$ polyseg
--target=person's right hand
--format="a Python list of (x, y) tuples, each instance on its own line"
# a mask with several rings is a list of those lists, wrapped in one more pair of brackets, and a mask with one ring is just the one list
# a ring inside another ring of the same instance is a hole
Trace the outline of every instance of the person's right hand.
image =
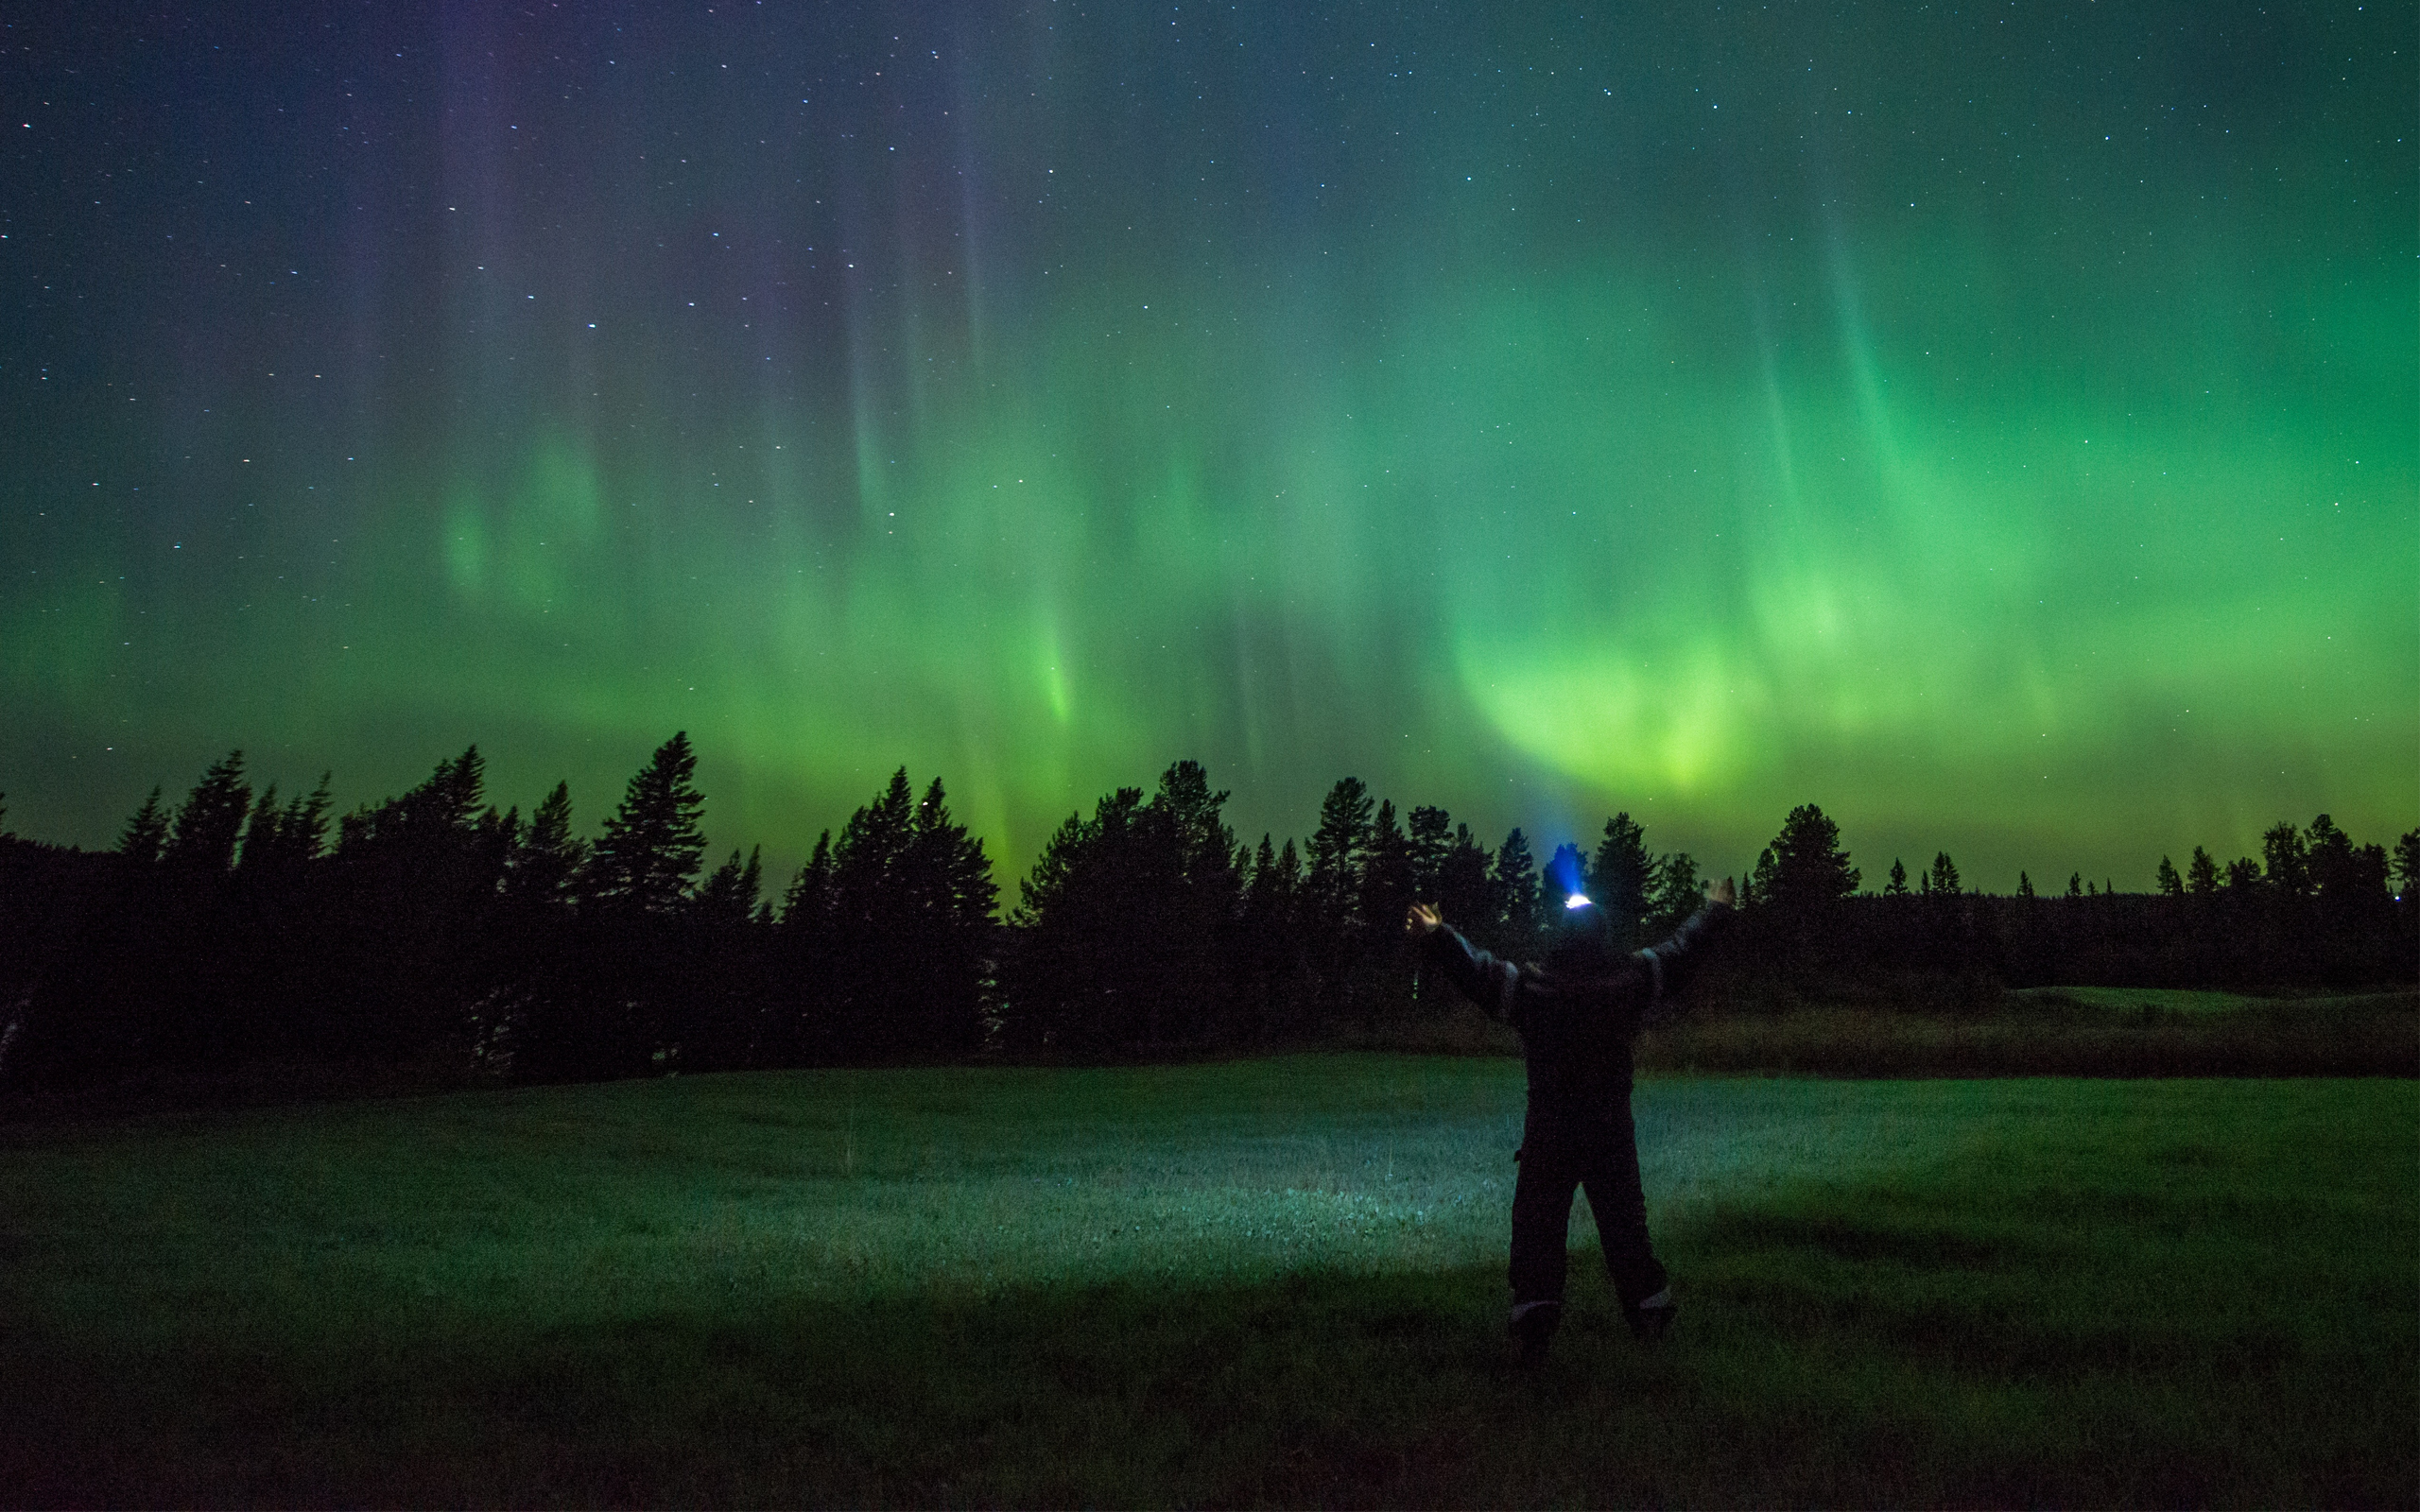
[(1425, 936), (1442, 927), (1443, 922), (1441, 912), (1434, 904), (1413, 903), (1408, 911), (1406, 921), (1407, 934), (1415, 936)]
[(1733, 878), (1726, 877), (1712, 885), (1708, 891), (1708, 900), (1722, 903), (1727, 906), (1735, 906), (1737, 902), (1737, 893)]

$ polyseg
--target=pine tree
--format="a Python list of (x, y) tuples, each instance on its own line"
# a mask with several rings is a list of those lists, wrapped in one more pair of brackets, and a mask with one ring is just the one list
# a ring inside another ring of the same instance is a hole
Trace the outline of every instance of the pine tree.
[(1072, 813), (1046, 843), (1029, 874), (1020, 883), (1020, 902), (1012, 917), (1020, 944), (1007, 996), (1010, 1033), (1027, 1043), (1098, 1050), (1130, 1042), (1143, 1034), (1142, 1011), (1159, 983), (1145, 943), (1153, 926), (1140, 916), (1157, 901), (1147, 898), (1141, 848), (1134, 833), (1144, 799), (1139, 788), (1127, 787), (1100, 798), (1091, 817)]
[(1491, 878), (1493, 939), (1481, 939), (1500, 954), (1521, 959), (1536, 950), (1543, 926), (1544, 901), (1541, 880), (1528, 840), (1518, 827), (1511, 830), (1495, 856)]
[(1443, 911), (1445, 919), (1466, 931), (1477, 931), (1479, 938), (1491, 937), (1495, 923), (1492, 912), (1491, 859), (1488, 850), (1477, 840), (1467, 824), (1458, 824), (1439, 867), (1434, 901)]
[(1658, 859), (1653, 868), (1653, 886), (1645, 921), (1645, 934), (1660, 939), (1694, 913), (1703, 903), (1703, 883), (1693, 856), (1678, 850)]
[(728, 925), (745, 924), (753, 919), (761, 884), (761, 847), (752, 850), (744, 866), (740, 852), (735, 848), (725, 864), (716, 869), (697, 890), (690, 903), (700, 918)]
[(1402, 919), (1415, 898), (1411, 851), (1409, 837), (1398, 824), (1392, 800), (1382, 800), (1368, 833), (1360, 891), (1355, 906), (1357, 917), (1368, 921), (1373, 932), (1392, 939), (1389, 922)]
[(560, 781), (530, 816), (510, 866), (510, 887), (517, 896), (535, 903), (562, 903), (570, 902), (574, 885), (587, 860), (587, 845), (572, 833), (572, 810), (567, 782)]
[(1305, 903), (1315, 926), (1331, 936), (1340, 935), (1355, 922), (1363, 866), (1374, 804), (1363, 783), (1355, 777), (1340, 778), (1322, 800), (1320, 821), (1308, 847)]
[(2394, 846), (2393, 867), (2398, 899), (2409, 898), (2420, 891), (2420, 828), (2415, 828), (2399, 836)]
[(1839, 847), (1838, 826), (1811, 802), (1793, 809), (1770, 849), (1774, 863), (1769, 887), (1760, 885), (1758, 894), (1764, 903), (1801, 915), (1855, 893), (1860, 871), (1849, 864), (1848, 852)]
[(164, 851), (169, 829), (169, 816), (161, 804), (162, 789), (155, 785), (144, 802), (128, 820), (116, 847), (117, 852), (134, 863), (147, 866), (158, 862)]
[(2037, 896), (2027, 873), (2021, 869), (2017, 894), (2021, 898), (2031, 899)]
[(1248, 1006), (1247, 1035), (1262, 1040), (1282, 1026), (1294, 978), (1301, 966), (1295, 930), (1296, 900), (1302, 882), (1299, 858), (1290, 838), (1280, 853), (1266, 832), (1253, 856), (1240, 900), (1237, 952)]
[(2075, 898), (2085, 896), (2083, 884), (2079, 871), (2072, 872), (2066, 890), (2066, 897)]
[(1235, 865), (1236, 840), (1232, 830), (1220, 816), (1230, 792), (1210, 790), (1205, 769), (1199, 763), (1188, 760), (1175, 763), (1163, 773), (1158, 789), (1149, 806), (1174, 850), (1174, 861), (1186, 885), (1214, 895), (1213, 911), (1228, 910), (1237, 881)]
[(1883, 893), (1887, 897), (1906, 896), (1909, 891), (1906, 869), (1901, 860), (1894, 857)]
[(2311, 890), (2325, 902), (2333, 895), (2344, 897), (2358, 890), (2355, 884), (2356, 851), (2348, 836), (2336, 825), (2328, 814), (2318, 815), (2307, 832), (2307, 874)]
[(783, 929), (803, 934), (820, 934), (829, 928), (832, 906), (832, 834), (828, 829), (821, 832), (806, 864), (798, 871), (786, 894), (779, 921)]
[(2155, 885), (2158, 892), (2165, 896), (2181, 898), (2184, 894), (2184, 882), (2169, 856), (2163, 854), (2156, 872)]
[(179, 811), (163, 852), (164, 862), (197, 873), (225, 874), (233, 865), (238, 838), (250, 808), (251, 790), (243, 776), (244, 760), (241, 750), (235, 750), (208, 768)]
[(1453, 845), (1449, 814), (1444, 809), (1427, 804), (1412, 808), (1407, 823), (1412, 895), (1423, 902), (1434, 902), (1440, 895), (1443, 873)]
[(1952, 860), (1945, 851), (1938, 852), (1930, 868), (1929, 880), (1932, 892), (1953, 896), (1961, 892), (1961, 879)]
[[(901, 861), (896, 902), (903, 914), (891, 934), (908, 947), (890, 1009), (902, 1048), (921, 1058), (958, 1058), (981, 1049), (994, 974), (994, 939), (997, 888), (983, 843), (951, 816), (942, 778), (934, 777), (915, 809)], [(1216, 873), (1227, 865), (1229, 848), (1214, 833), (1206, 837), (1203, 870)]]
[(2218, 870), (2212, 858), (2204, 847), (2197, 845), (2188, 863), (2185, 879), (2186, 891), (2196, 897), (2214, 895), (2219, 889)]
[(684, 732), (675, 732), (631, 781), (618, 812), (607, 819), (593, 852), (591, 894), (601, 902), (648, 913), (671, 914), (688, 899), (705, 847), (699, 822), (704, 800), (692, 782), (697, 760)]
[(895, 770), (882, 794), (852, 814), (834, 845), (832, 856), (832, 893), (834, 927), (844, 940), (862, 949), (884, 947), (891, 919), (890, 892), (912, 834), (916, 803), (905, 766)]
[(279, 848), (282, 813), (277, 804), (277, 786), (272, 782), (255, 797), (237, 853), (237, 868), (248, 872), (258, 871), (269, 866)]
[(1772, 847), (1769, 845), (1761, 850), (1741, 894), (1741, 902), (1743, 908), (1752, 902), (1758, 905), (1768, 905), (1773, 902), (1779, 883), (1779, 866)]
[(2289, 821), (2281, 821), (2263, 833), (2262, 842), (2264, 867), (2262, 879), (2279, 895), (2290, 898), (2308, 897), (2312, 889), (2308, 851), (2302, 833)]
[(1605, 912), (1614, 928), (1617, 947), (1625, 950), (1634, 947), (1649, 906), (1654, 862), (1645, 844), (1643, 828), (1621, 811), (1606, 820), (1602, 837), (1594, 853), (1589, 869), (1589, 897)]

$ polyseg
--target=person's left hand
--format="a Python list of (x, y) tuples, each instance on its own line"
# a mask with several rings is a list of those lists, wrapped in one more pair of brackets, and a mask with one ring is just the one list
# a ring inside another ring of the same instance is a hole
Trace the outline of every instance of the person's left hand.
[(1443, 925), (1443, 921), (1440, 911), (1434, 904), (1413, 903), (1408, 911), (1406, 921), (1406, 933), (1416, 937), (1431, 934)]

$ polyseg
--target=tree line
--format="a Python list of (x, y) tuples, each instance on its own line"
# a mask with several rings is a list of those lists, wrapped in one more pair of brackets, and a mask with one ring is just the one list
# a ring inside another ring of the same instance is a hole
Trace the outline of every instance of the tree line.
[[(1518, 959), (1540, 953), (1568, 885), (1587, 891), (1632, 945), (1656, 938), (1697, 906), (1704, 878), (1686, 851), (1655, 852), (1627, 813), (1610, 816), (1591, 850), (1566, 844), (1543, 868), (1519, 828), (1491, 847), (1434, 805), (1400, 811), (1350, 777), (1329, 789), (1307, 841), (1239, 840), (1200, 764), (1173, 763), (1151, 791), (1121, 787), (1059, 825), (1005, 911), (983, 844), (951, 816), (940, 778), (918, 789), (902, 767), (771, 898), (754, 851), (707, 870), (695, 753), (683, 732), (658, 747), (592, 838), (577, 833), (566, 783), (526, 815), (490, 802), (476, 747), (445, 761), (410, 792), (336, 816), (325, 777), (307, 794), (252, 790), (240, 751), (215, 763), (173, 807), (154, 789), (110, 851), (91, 852), (0, 834), (0, 1086), (53, 1085), (153, 1067), (210, 1073), (282, 1061), (447, 1065), (526, 1080), (594, 1079), (696, 1069), (962, 1059), (981, 1053), (1091, 1057), (1288, 1043), (1440, 1009), (1400, 937), (1407, 905), (1428, 900), (1482, 946)], [(2163, 857), (2159, 894), (2126, 895), (2070, 877), (2065, 898), (1968, 891), (1945, 852), (1910, 886), (1898, 860), (1880, 892), (1865, 892), (1832, 821), (1811, 803), (1793, 810), (1743, 883), (1743, 927), (1716, 989), (1757, 995), (1876, 990), (1876, 985), (2082, 982), (2264, 988), (2407, 983), (2416, 972), (2420, 828), (2385, 848), (2353, 843), (2327, 816), (2270, 831), (2261, 856), (2219, 867), (2198, 848), (2182, 874)]]

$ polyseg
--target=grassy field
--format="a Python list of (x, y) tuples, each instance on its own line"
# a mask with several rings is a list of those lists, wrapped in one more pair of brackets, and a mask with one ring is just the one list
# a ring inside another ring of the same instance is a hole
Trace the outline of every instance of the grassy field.
[(1488, 1058), (1329, 1055), (1168, 1068), (764, 1074), (0, 1129), (0, 1498), (13, 1503), (1712, 1503), (2411, 1504), (2420, 1493), (2420, 1085), (2411, 1081), (1649, 1079), (1637, 1094), (1651, 1206), (1685, 1308), (1672, 1337), (1647, 1349), (1622, 1331), (1582, 1213), (1571, 1321), (1545, 1370), (1524, 1377), (1505, 1362), (1501, 1264), (1521, 1098), (1519, 1064)]

